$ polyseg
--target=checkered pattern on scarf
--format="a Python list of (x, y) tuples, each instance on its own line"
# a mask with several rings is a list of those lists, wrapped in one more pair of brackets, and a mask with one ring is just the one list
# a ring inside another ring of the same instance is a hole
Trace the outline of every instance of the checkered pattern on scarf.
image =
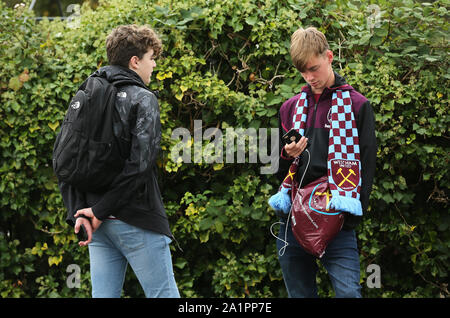
[(338, 90), (333, 93), (331, 115), (331, 124), (328, 153), (328, 171), (330, 190), (334, 196), (336, 191), (338, 195), (359, 199), (361, 186), (361, 178), (359, 178), (359, 183), (355, 189), (351, 191), (341, 191), (334, 183), (330, 175), (331, 173), (331, 160), (335, 159), (352, 160), (356, 160), (360, 161), (360, 154), (358, 132), (354, 115), (352, 111), (352, 103), (349, 91), (342, 91)]
[(308, 109), (307, 104), (306, 92), (302, 92), (300, 97), (297, 102), (295, 108), (295, 112), (293, 118), (293, 128), (295, 128), (300, 134), (300, 135), (304, 136), (304, 132), (306, 127), (306, 122)]
[[(360, 154), (358, 133), (355, 118), (352, 109), (352, 103), (349, 91), (336, 90), (332, 96), (331, 119), (331, 126), (329, 136), (328, 161), (327, 163), (328, 169), (329, 184), (332, 195), (339, 195), (359, 199), (361, 186), (361, 178), (359, 178), (359, 183), (356, 188), (351, 191), (342, 191), (334, 182), (331, 176), (331, 160), (335, 159), (352, 160), (356, 160), (360, 161)], [(308, 109), (306, 92), (302, 92), (300, 97), (295, 107), (295, 112), (293, 118), (293, 126), (303, 137), (306, 126), (307, 115)]]

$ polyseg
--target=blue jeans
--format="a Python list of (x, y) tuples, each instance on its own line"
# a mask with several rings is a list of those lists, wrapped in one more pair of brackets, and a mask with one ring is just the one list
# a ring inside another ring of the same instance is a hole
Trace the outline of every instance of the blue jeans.
[(130, 264), (140, 283), (147, 297), (180, 297), (173, 272), (170, 250), (169, 246), (171, 239), (165, 235), (136, 227), (115, 219), (109, 220), (104, 221), (93, 235), (92, 241), (89, 245), (90, 265), (92, 288), (92, 297), (99, 298), (120, 298), (128, 263)]
[[(341, 230), (335, 238), (328, 245), (320, 261), (327, 271), (334, 289), (336, 297), (359, 298), (361, 297), (359, 254), (354, 230), (348, 231)], [(296, 298), (318, 298), (317, 292), (316, 277), (318, 267), (316, 262), (317, 258), (305, 251), (298, 243), (293, 235), (291, 226), (289, 223), (287, 237), (286, 241), (290, 244), (286, 248), (282, 256), (278, 255), (285, 283), (289, 297)], [(284, 239), (286, 223), (282, 223), (280, 227), (279, 237)], [(279, 251), (285, 244), (277, 239), (277, 250)]]

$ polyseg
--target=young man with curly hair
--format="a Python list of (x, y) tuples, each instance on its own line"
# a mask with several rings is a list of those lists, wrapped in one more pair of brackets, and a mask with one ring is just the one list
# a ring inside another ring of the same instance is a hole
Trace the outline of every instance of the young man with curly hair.
[(127, 265), (130, 264), (140, 283), (147, 297), (179, 297), (178, 289), (175, 282), (169, 245), (173, 238), (163, 204), (156, 177), (156, 158), (160, 151), (161, 129), (159, 108), (157, 98), (147, 87), (156, 64), (155, 60), (161, 52), (162, 43), (153, 30), (145, 26), (126, 25), (115, 28), (106, 39), (106, 48), (109, 65), (101, 68), (92, 75), (105, 78), (111, 83), (127, 82), (127, 84), (119, 87), (115, 102), (115, 107), (119, 118), (114, 124), (114, 136), (123, 144), (128, 145), (127, 155), (123, 169), (107, 190), (101, 193), (90, 193), (82, 192), (68, 184), (61, 182), (59, 184), (63, 199), (68, 211), (67, 222), (74, 227), (77, 234), (82, 224), (85, 228), (88, 236), (86, 241), (79, 242), (79, 246), (89, 246), (92, 297), (120, 297), (122, 291)]

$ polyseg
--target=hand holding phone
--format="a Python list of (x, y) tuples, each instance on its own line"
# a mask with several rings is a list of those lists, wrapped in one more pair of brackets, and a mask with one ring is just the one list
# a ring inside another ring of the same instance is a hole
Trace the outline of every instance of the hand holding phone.
[(92, 240), (92, 228), (91, 224), (89, 220), (83, 217), (78, 217), (76, 220), (74, 228), (75, 231), (78, 239), (78, 245), (81, 246), (85, 246), (89, 244)]
[(296, 143), (300, 140), (302, 136), (300, 134), (296, 129), (292, 128), (287, 133), (282, 136), (283, 141), (287, 144), (291, 144), (289, 143), (294, 142)]
[(301, 154), (310, 144), (307, 139), (309, 138), (303, 137), (298, 133), (298, 131), (293, 128), (293, 129), (289, 130), (286, 134), (284, 134), (282, 138), (285, 143), (284, 150), (290, 157), (295, 157), (293, 158), (300, 156)]
[(77, 237), (80, 242), (82, 241), (86, 241), (88, 238), (87, 232), (84, 225), (82, 223), (78, 232), (77, 234), (76, 232), (77, 236)]

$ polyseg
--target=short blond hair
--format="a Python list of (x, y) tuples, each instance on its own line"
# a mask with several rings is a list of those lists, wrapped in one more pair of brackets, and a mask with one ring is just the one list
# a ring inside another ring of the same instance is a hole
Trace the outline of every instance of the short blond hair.
[(293, 33), (291, 37), (290, 53), (294, 65), (300, 72), (304, 72), (307, 64), (310, 59), (314, 56), (319, 56), (325, 54), (326, 51), (330, 49), (325, 35), (314, 27), (309, 27), (305, 29), (300, 28)]

